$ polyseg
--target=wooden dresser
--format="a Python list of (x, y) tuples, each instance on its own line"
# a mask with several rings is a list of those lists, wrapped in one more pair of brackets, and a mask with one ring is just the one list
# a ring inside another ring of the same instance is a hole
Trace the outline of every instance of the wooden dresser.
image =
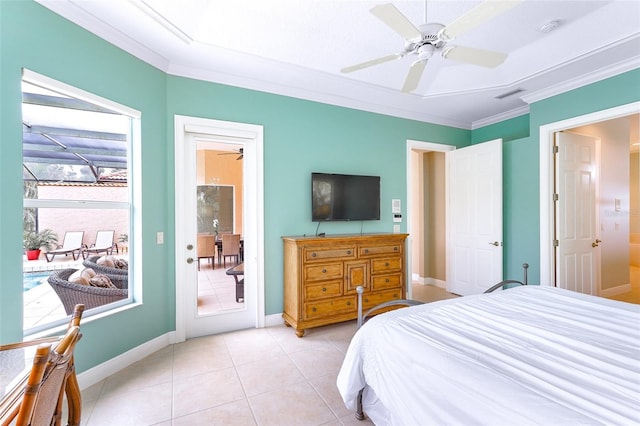
[(407, 234), (360, 234), (317, 237), (283, 237), (284, 249), (284, 308), (283, 317), (286, 325), (294, 327), (299, 338), (303, 336), (305, 329), (351, 320), (357, 318), (357, 299), (356, 286), (363, 286), (365, 290), (363, 294), (363, 311), (386, 301), (405, 298), (405, 242)]

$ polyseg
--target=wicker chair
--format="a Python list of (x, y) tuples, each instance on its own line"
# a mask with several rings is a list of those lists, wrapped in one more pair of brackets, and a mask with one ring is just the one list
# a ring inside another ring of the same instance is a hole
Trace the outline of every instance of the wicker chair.
[(128, 269), (120, 269), (96, 264), (97, 260), (102, 256), (91, 256), (82, 262), (85, 267), (93, 269), (97, 274), (104, 274), (109, 276), (124, 277), (124, 278), (128, 277)]
[(117, 288), (106, 288), (90, 286), (69, 282), (68, 279), (77, 269), (64, 269), (53, 274), (48, 278), (48, 282), (55, 291), (62, 302), (67, 314), (71, 314), (76, 304), (84, 304), (86, 309), (90, 309), (120, 300), (128, 298), (128, 281), (127, 276), (108, 275), (112, 282)]

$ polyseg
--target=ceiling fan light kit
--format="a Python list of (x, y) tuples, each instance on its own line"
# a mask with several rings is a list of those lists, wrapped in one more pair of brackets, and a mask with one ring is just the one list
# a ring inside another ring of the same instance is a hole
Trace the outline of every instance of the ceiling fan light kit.
[(499, 0), (486, 0), (447, 26), (437, 23), (426, 23), (417, 27), (392, 4), (377, 5), (370, 12), (404, 39), (404, 50), (400, 53), (386, 56), (343, 68), (340, 72), (347, 73), (352, 72), (411, 55), (417, 56), (417, 61), (413, 62), (409, 70), (402, 88), (402, 92), (411, 92), (417, 89), (424, 70), (428, 61), (436, 51), (440, 51), (442, 57), (448, 60), (490, 68), (495, 68), (506, 60), (507, 54), (472, 47), (447, 45), (452, 39), (507, 11), (524, 0), (517, 0), (505, 1)]

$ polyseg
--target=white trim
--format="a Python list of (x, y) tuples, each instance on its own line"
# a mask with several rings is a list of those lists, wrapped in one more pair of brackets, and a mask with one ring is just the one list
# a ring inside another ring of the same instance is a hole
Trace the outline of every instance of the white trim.
[(83, 90), (27, 69), (23, 68), (23, 80), (32, 84), (63, 94), (109, 109), (120, 114), (128, 116), (135, 119), (141, 119), (141, 112), (134, 109), (111, 100)]
[(640, 67), (640, 58), (632, 58), (613, 65), (610, 65), (605, 68), (595, 72), (572, 79), (564, 81), (559, 84), (553, 85), (544, 89), (527, 94), (522, 96), (521, 99), (529, 104), (558, 95), (590, 84), (598, 82), (635, 69)]
[(513, 118), (528, 114), (530, 110), (529, 104), (525, 106), (521, 107), (508, 111), (485, 118), (472, 122), (471, 130), (475, 130), (486, 126), (504, 121)]
[(144, 343), (132, 349), (106, 361), (77, 375), (79, 385), (82, 391), (131, 365), (164, 348), (171, 344), (175, 343), (175, 332), (169, 332)]
[[(207, 137), (213, 136), (217, 139), (224, 138), (232, 139), (236, 143), (242, 140), (253, 142), (255, 153), (255, 182), (247, 183), (256, 186), (255, 190), (257, 195), (256, 206), (256, 224), (245, 223), (245, 229), (255, 226), (256, 246), (256, 253), (245, 252), (245, 256), (253, 257), (257, 269), (255, 273), (257, 284), (257, 290), (254, 327), (259, 328), (264, 327), (265, 321), (264, 302), (265, 298), (264, 283), (264, 181), (263, 172), (264, 156), (263, 152), (264, 136), (263, 126), (258, 125), (223, 121), (194, 117), (175, 115), (174, 120), (174, 165), (184, 164), (185, 158), (184, 146), (188, 134), (195, 134)], [(183, 209), (177, 208), (179, 202), (184, 196), (180, 189), (184, 187), (184, 175), (174, 171), (176, 210), (175, 220), (176, 242), (175, 264), (176, 270), (176, 281), (181, 277), (185, 276), (186, 264), (182, 258), (182, 249), (187, 243), (180, 231), (186, 220)], [(176, 285), (176, 341), (180, 342), (186, 340), (185, 299), (185, 292), (182, 286)]]
[(628, 115), (640, 112), (640, 102), (634, 102), (628, 104), (579, 116), (540, 126), (539, 130), (540, 198), (540, 285), (553, 285), (554, 281), (553, 270), (554, 253), (552, 249), (553, 233), (553, 207), (551, 200), (553, 192), (553, 172), (552, 151), (554, 134), (559, 131)]
[(130, 203), (126, 202), (83, 200), (65, 200), (43, 199), (29, 199), (25, 198), (23, 201), (23, 207), (28, 208), (65, 208), (80, 209), (78, 208), (87, 209), (129, 209)]
[[(406, 142), (406, 196), (405, 194), (406, 204), (405, 211), (407, 231), (408, 235), (407, 240), (406, 266), (408, 273), (404, 275), (409, 279), (412, 275), (412, 243), (413, 239), (411, 226), (412, 220), (411, 221), (412, 202), (412, 177), (414, 173), (411, 166), (411, 157), (412, 151), (431, 152), (447, 152), (455, 150), (456, 146), (437, 143), (420, 141), (408, 139)], [(412, 293), (411, 282), (406, 283), (407, 293), (407, 298), (411, 299)], [(447, 240), (446, 244), (448, 244), (448, 235)]]

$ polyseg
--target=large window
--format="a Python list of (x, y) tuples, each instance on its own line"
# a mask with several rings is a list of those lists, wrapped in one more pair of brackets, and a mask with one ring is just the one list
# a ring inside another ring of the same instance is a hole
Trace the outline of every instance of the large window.
[(131, 151), (139, 143), (140, 115), (137, 111), (25, 69), (22, 85), (23, 167), (24, 199), (23, 203), (24, 231), (23, 293), (25, 335), (66, 322), (75, 302), (87, 305), (86, 316), (132, 302), (134, 296), (133, 263), (133, 211), (135, 178), (132, 174)]

